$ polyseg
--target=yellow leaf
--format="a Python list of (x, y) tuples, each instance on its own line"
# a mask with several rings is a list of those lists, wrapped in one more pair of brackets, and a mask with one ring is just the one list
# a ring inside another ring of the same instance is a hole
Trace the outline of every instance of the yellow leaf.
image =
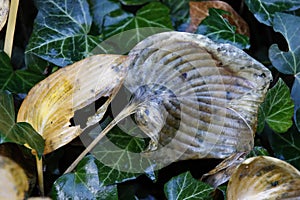
[[(98, 122), (103, 116), (109, 104), (119, 89), (127, 72), (127, 67), (122, 64), (127, 56), (115, 55), (95, 55), (61, 69), (51, 75), (32, 88), (22, 104), (18, 114), (17, 121), (20, 122), (22, 121), (30, 123), (35, 129), (45, 140), (45, 147), (44, 154), (49, 153), (66, 144), (82, 133), (84, 129)], [(99, 112), (88, 121), (85, 128), (79, 125), (71, 126), (70, 120), (76, 111), (94, 102), (101, 97), (108, 97), (105, 103), (100, 107)]]

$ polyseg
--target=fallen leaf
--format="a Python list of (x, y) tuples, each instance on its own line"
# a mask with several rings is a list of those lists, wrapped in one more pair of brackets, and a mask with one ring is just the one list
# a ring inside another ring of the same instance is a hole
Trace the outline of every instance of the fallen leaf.
[(0, 188), (1, 186), (0, 195), (0, 199), (23, 199), (25, 198), (25, 194), (28, 190), (29, 188), (29, 184), (26, 175), (24, 171), (20, 166), (10, 159), (6, 157), (2, 156), (0, 156)]
[(260, 156), (258, 157), (253, 157), (246, 160), (236, 169), (229, 181), (227, 189), (227, 200), (234, 200), (239, 199), (248, 200), (255, 199), (259, 200), (264, 199), (272, 200), (279, 199), (300, 199), (300, 172), (295, 168), (291, 165), (281, 160), (272, 157), (264, 156)]
[(127, 68), (122, 63), (127, 56), (111, 55), (95, 55), (61, 69), (51, 75), (32, 88), (22, 104), (18, 114), (17, 121), (30, 123), (33, 127), (45, 140), (45, 147), (44, 154), (49, 153), (66, 144), (79, 135), (85, 129), (79, 125), (71, 126), (70, 120), (76, 111), (92, 103), (102, 97), (109, 97), (99, 109), (95, 115), (86, 122), (85, 128), (97, 123), (103, 116), (110, 102), (118, 90), (123, 81)]
[(124, 83), (128, 90), (133, 93), (131, 104), (135, 112), (135, 119), (138, 125), (151, 139), (148, 149), (145, 153), (162, 162), (190, 159), (209, 158), (225, 158), (236, 152), (247, 152), (253, 148), (253, 138), (256, 130), (258, 105), (263, 101), (272, 76), (269, 70), (241, 50), (229, 44), (218, 44), (201, 35), (179, 32), (166, 32), (153, 35), (142, 41), (129, 53), (130, 63), (129, 70)]
[(10, 4), (9, 0), (0, 0), (0, 32), (6, 23), (9, 11), (9, 4)]
[(271, 72), (260, 63), (241, 50), (229, 44), (219, 44), (202, 35), (183, 32), (163, 32), (149, 37), (138, 44), (130, 51), (128, 61), (129, 69), (123, 85), (132, 93), (131, 101), (105, 128), (82, 153), (64, 173), (70, 172), (87, 153), (92, 150), (105, 135), (120, 121), (133, 114), (137, 125), (150, 139), (149, 145), (143, 154), (154, 162), (152, 166), (160, 168), (178, 160), (209, 158), (219, 158), (223, 159), (237, 152), (246, 152), (252, 150), (254, 143), (254, 135), (256, 131), (258, 106), (263, 101), (270, 82), (272, 78)]
[(190, 4), (190, 15), (191, 21), (189, 27), (187, 28), (187, 32), (195, 32), (200, 23), (209, 15), (209, 8), (215, 8), (220, 9), (226, 11), (230, 13), (230, 15), (224, 15), (223, 17), (227, 19), (229, 23), (235, 26), (236, 26), (236, 32), (243, 35), (250, 36), (250, 31), (248, 25), (244, 20), (230, 5), (225, 2), (221, 1), (207, 1), (195, 2), (191, 1)]

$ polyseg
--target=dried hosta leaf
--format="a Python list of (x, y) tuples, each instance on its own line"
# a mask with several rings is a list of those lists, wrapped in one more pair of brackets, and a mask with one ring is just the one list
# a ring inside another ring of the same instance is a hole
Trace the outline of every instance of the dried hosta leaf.
[(300, 199), (300, 172), (295, 168), (291, 165), (285, 162), (275, 158), (264, 156), (260, 156), (247, 159), (238, 167), (230, 179), (227, 189), (227, 200), (246, 199), (255, 199), (259, 200), (264, 199), (272, 200), (279, 199)]
[(173, 161), (177, 159), (218, 158), (224, 158), (236, 152), (245, 152), (251, 150), (253, 146), (253, 139), (256, 128), (256, 123), (258, 106), (263, 100), (272, 77), (270, 71), (261, 64), (236, 47), (228, 44), (217, 44), (204, 36), (195, 34), (178, 32), (166, 32), (151, 36), (139, 43), (129, 54), (130, 60), (129, 71), (124, 84), (134, 95), (130, 105), (135, 108), (135, 118), (138, 125), (151, 139), (146, 154), (164, 162)]
[(29, 187), (28, 181), (26, 175), (24, 171), (20, 166), (10, 159), (6, 157), (0, 155), (0, 199), (24, 199), (25, 197), (25, 193), (28, 191)]
[[(23, 121), (28, 122), (34, 127), (36, 131), (44, 137), (45, 141), (45, 146), (44, 155), (66, 144), (79, 135), (85, 127), (92, 125), (102, 118), (111, 100), (118, 90), (126, 73), (126, 68), (121, 64), (126, 57), (117, 55), (96, 55), (75, 63), (59, 70), (48, 77), (35, 86), (29, 93), (22, 105), (19, 111), (17, 121)], [(89, 119), (83, 127), (77, 124), (75, 118), (75, 126), (71, 126), (70, 120), (74, 115), (75, 111), (80, 109), (92, 103), (101, 97), (108, 97), (105, 103), (99, 108), (98, 112), (94, 117)]]
[(230, 15), (224, 15), (224, 19), (225, 17), (230, 23), (232, 25), (236, 26), (236, 32), (243, 35), (249, 36), (250, 34), (249, 28), (248, 25), (230, 5), (225, 2), (221, 1), (203, 1), (201, 2), (190, 2), (190, 16), (191, 20), (190, 24), (188, 28), (188, 32), (195, 32), (198, 26), (209, 14), (209, 8), (215, 8), (220, 9), (226, 11), (230, 13)]
[(0, 32), (6, 23), (9, 11), (9, 0), (0, 0)]

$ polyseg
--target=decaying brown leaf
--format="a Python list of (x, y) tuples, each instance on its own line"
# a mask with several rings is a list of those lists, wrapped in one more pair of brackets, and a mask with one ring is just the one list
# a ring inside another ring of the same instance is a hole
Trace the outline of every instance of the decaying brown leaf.
[(190, 4), (190, 15), (191, 21), (189, 27), (187, 28), (187, 32), (195, 32), (200, 23), (209, 15), (209, 8), (214, 8), (224, 10), (230, 13), (230, 15), (224, 15), (223, 17), (227, 19), (229, 23), (235, 26), (236, 26), (236, 31), (237, 33), (245, 35), (250, 36), (250, 31), (248, 25), (244, 20), (230, 5), (225, 2), (221, 1), (208, 1), (194, 2), (192, 1), (188, 4)]
[(242, 199), (245, 200), (251, 200), (253, 199), (258, 200), (269, 199), (267, 200), (284, 199), (300, 199), (300, 172), (295, 168), (291, 165), (283, 161), (272, 157), (264, 156), (260, 156), (247, 159), (239, 166), (233, 174), (229, 181), (227, 189), (227, 199), (230, 200)]
[(0, 0), (0, 32), (6, 23), (9, 11), (9, 0)]
[(74, 115), (75, 111), (80, 109), (92, 103), (101, 97), (109, 97), (106, 101), (100, 108), (97, 114), (88, 120), (86, 127), (92, 125), (100, 120), (103, 116), (109, 104), (119, 89), (123, 81), (127, 68), (122, 64), (126, 57), (118, 55), (95, 55), (61, 69), (51, 75), (36, 85), (29, 93), (22, 104), (18, 114), (17, 121), (20, 122), (22, 121), (30, 123), (35, 129), (45, 140), (45, 147), (44, 154), (49, 153), (66, 144), (79, 135), (84, 130), (79, 125), (71, 126), (70, 120)]
[(0, 199), (24, 199), (25, 197), (25, 193), (28, 191), (29, 187), (28, 181), (25, 173), (21, 167), (9, 158), (0, 155)]

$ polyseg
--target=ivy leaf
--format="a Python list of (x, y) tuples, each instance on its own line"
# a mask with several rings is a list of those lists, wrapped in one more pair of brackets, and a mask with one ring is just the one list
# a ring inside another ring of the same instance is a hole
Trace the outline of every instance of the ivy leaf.
[(229, 43), (234, 45), (238, 47), (239, 48), (249, 48), (250, 44), (249, 42), (249, 38), (247, 36), (236, 33), (236, 27), (231, 25), (226, 18), (223, 17), (223, 15), (230, 15), (230, 13), (226, 11), (218, 9), (210, 8), (209, 11), (209, 16), (208, 16), (202, 21), (197, 30), (196, 33), (205, 35), (211, 39), (217, 42)]
[(295, 75), (295, 74), (300, 72), (300, 34), (294, 34), (300, 32), (300, 17), (295, 16), (283, 13), (276, 13), (274, 19), (274, 25), (273, 27), (276, 32), (280, 32), (285, 38), (287, 42), (288, 46), (288, 52), (284, 52), (279, 49), (277, 44), (272, 45), (269, 50), (269, 56), (272, 63), (275, 68), (282, 73), (287, 74), (291, 74)]
[(299, 94), (300, 88), (300, 73), (299, 73), (295, 75), (295, 80), (292, 88), (291, 95), (294, 102), (295, 103), (294, 116), (295, 123), (298, 129), (299, 132), (300, 130), (300, 92)]
[[(169, 29), (167, 30), (173, 29), (171, 20), (169, 14), (169, 8), (166, 6), (158, 2), (152, 2), (138, 10), (135, 16), (132, 14), (124, 11), (120, 9), (112, 12), (104, 18), (104, 31), (103, 33), (105, 38), (108, 38), (118, 33), (125, 32), (123, 31), (134, 29), (136, 30), (136, 34), (134, 34), (134, 37), (140, 37), (140, 41), (145, 38), (139, 33), (139, 28), (148, 27), (152, 27), (155, 34), (155, 27), (160, 28)], [(129, 37), (128, 40), (132, 40)]]
[(269, 134), (269, 140), (270, 144), (275, 156), (280, 159), (288, 162), (300, 170), (300, 133), (295, 126), (291, 126), (293, 127), (287, 132), (283, 134), (279, 134), (273, 133)]
[(42, 137), (34, 130), (30, 124), (24, 122), (20, 122), (16, 123), (15, 120), (15, 113), (14, 108), (13, 99), (12, 95), (8, 92), (4, 91), (0, 91), (0, 144), (10, 142), (22, 145), (26, 144), (37, 151), (37, 152), (40, 157), (43, 153), (44, 147), (44, 141)]
[(100, 0), (102, 1), (96, 0), (89, 0), (90, 8), (93, 20), (93, 22), (97, 27), (98, 30), (97, 30), (99, 34), (103, 32), (104, 17), (111, 12), (116, 10), (121, 9), (121, 5), (118, 0)]
[(159, 1), (157, 0), (120, 0), (121, 3), (125, 5), (132, 6), (139, 5), (143, 5), (143, 4), (155, 1)]
[(92, 22), (92, 18), (89, 11), (89, 6), (86, 0), (76, 0), (66, 1), (60, 0), (56, 1), (52, 0), (37, 0), (36, 4), (39, 11), (34, 23), (33, 33), (26, 49), (26, 54), (31, 53), (58, 66), (65, 66), (88, 56), (92, 50), (96, 47), (101, 40), (101, 38), (99, 37), (88, 35)]
[(189, 171), (173, 178), (165, 184), (164, 188), (165, 194), (168, 197), (166, 198), (171, 200), (176, 199), (193, 199), (197, 200), (206, 199), (212, 199), (211, 194), (214, 190), (211, 186), (207, 184), (197, 180), (193, 178)]
[(28, 70), (18, 70), (14, 71), (13, 67), (10, 62), (10, 58), (7, 55), (7, 54), (0, 50), (0, 90), (9, 90), (10, 92), (17, 93), (26, 93), (38, 82), (44, 78), (44, 76)]
[(118, 200), (117, 189), (117, 185), (111, 185), (105, 186), (102, 179), (101, 180), (101, 175), (106, 174), (106, 172), (100, 171), (98, 169), (98, 161), (94, 159), (90, 154), (83, 159), (78, 165), (74, 173), (66, 174), (57, 179), (53, 185), (52, 190), (52, 199), (85, 199), (114, 200)]
[[(110, 175), (102, 178), (105, 184), (110, 184), (114, 183), (123, 182), (124, 180), (133, 179), (144, 173), (151, 179), (154, 180), (156, 179), (156, 175), (152, 169), (153, 163), (148, 159), (142, 156), (141, 153), (146, 146), (145, 140), (140, 136), (143, 134), (141, 130), (137, 128), (135, 124), (129, 119), (124, 119), (123, 122), (122, 129), (118, 127), (114, 127), (97, 145), (92, 152), (95, 157), (100, 161), (102, 166), (100, 170)], [(101, 132), (101, 127), (97, 127), (89, 134), (93, 137)], [(86, 138), (82, 139), (85, 144)]]
[(179, 27), (183, 23), (188, 21), (189, 13), (189, 0), (162, 0), (162, 4), (163, 2), (170, 10), (171, 17), (174, 27), (178, 27), (178, 28), (179, 30), (184, 27)]
[(258, 21), (267, 25), (271, 26), (272, 24), (273, 19), (275, 12), (292, 11), (297, 10), (300, 6), (300, 1), (298, 0), (288, 0), (290, 1), (282, 0), (245, 0), (245, 2), (249, 9), (254, 15)]
[(268, 91), (265, 100), (259, 108), (258, 119), (258, 126), (257, 131), (262, 132), (264, 128), (265, 123), (267, 123), (269, 127), (273, 130), (278, 133), (282, 133), (287, 131), (293, 124), (292, 120), (294, 105), (291, 99), (289, 89), (282, 79), (280, 79), (273, 88)]

